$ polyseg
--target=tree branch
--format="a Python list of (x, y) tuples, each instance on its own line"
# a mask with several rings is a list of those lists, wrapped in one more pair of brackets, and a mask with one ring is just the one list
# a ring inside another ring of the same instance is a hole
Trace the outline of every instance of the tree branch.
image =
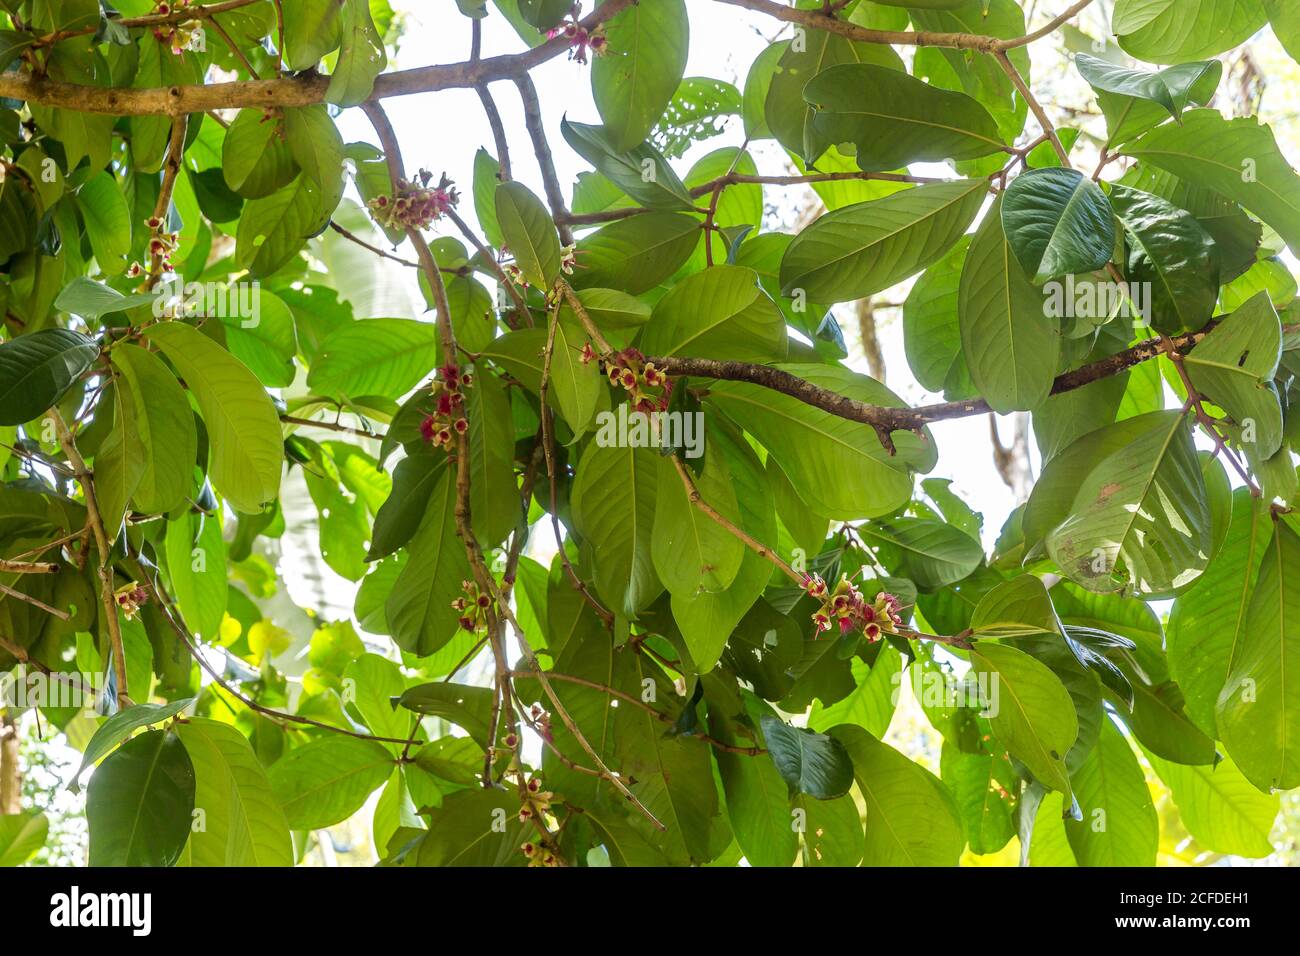
[[(308, 106), (324, 102), (330, 76), (310, 75), (273, 79), (149, 88), (107, 88), (57, 81), (29, 74), (0, 73), (0, 96), (57, 108), (119, 116), (148, 115), (177, 115), (227, 109), (249, 108), (270, 109)], [(525, 52), (459, 63), (437, 65), (383, 74), (376, 79), (371, 101), (397, 96), (456, 88), (474, 88), (490, 81), (514, 78), (570, 49), (567, 38), (555, 37)], [(589, 31), (630, 5), (634, 0), (607, 0), (580, 22)]]

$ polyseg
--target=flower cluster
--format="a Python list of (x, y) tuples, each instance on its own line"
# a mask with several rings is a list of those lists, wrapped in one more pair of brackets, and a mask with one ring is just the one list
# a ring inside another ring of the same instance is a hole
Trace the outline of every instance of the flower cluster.
[(436, 186), (429, 186), (433, 175), (426, 170), (421, 170), (415, 183), (402, 179), (398, 179), (396, 196), (381, 195), (368, 202), (374, 218), (381, 226), (394, 229), (424, 229), (432, 222), (439, 219), (459, 202), (459, 193), (452, 186), (452, 182), (444, 173)]
[(148, 602), (149, 594), (148, 589), (138, 584), (133, 582), (119, 588), (115, 593), (115, 599), (127, 620), (134, 620), (141, 606)]
[[(171, 256), (179, 244), (179, 234), (167, 231), (165, 222), (160, 216), (152, 216), (145, 220), (145, 225), (150, 231), (150, 238), (146, 249), (151, 260), (157, 259), (162, 272), (172, 272)], [(142, 263), (136, 262), (129, 267), (126, 274), (130, 278), (137, 278), (145, 275), (151, 270)]]
[(435, 400), (434, 410), (421, 421), (420, 434), (425, 441), (437, 447), (441, 447), (450, 453), (455, 446), (454, 436), (466, 434), (468, 430), (468, 422), (463, 413), (464, 397), (462, 388), (470, 386), (473, 380), (472, 372), (463, 371), (452, 363), (438, 370), (437, 377), (432, 384), (432, 390)]
[(473, 632), (486, 627), (488, 613), (493, 603), (490, 595), (481, 591), (475, 583), (467, 580), (462, 582), (463, 595), (451, 601), (451, 607), (460, 614), (458, 623), (464, 630)]
[(531, 705), (528, 715), (529, 720), (534, 729), (548, 742), (553, 742), (553, 736), (551, 724), (551, 716), (540, 704), (535, 702)]
[[(153, 28), (153, 36), (160, 42), (168, 43), (173, 54), (178, 55), (188, 49), (202, 49), (202, 27), (198, 20), (190, 20), (182, 23), (170, 24), (162, 24)], [(168, 16), (189, 6), (189, 0), (175, 0), (175, 2), (161, 2), (155, 5), (154, 14), (160, 16)]]
[(540, 816), (550, 809), (554, 794), (550, 791), (543, 790), (540, 778), (535, 775), (529, 778), (524, 786), (521, 796), (521, 806), (518, 816), (519, 820), (526, 823)]
[(871, 642), (879, 640), (883, 633), (895, 633), (902, 623), (901, 606), (897, 597), (889, 592), (878, 592), (873, 603), (868, 603), (848, 577), (844, 575), (832, 590), (819, 575), (813, 574), (805, 577), (804, 589), (809, 596), (820, 602), (821, 606), (812, 616), (816, 632), (830, 631), (836, 625), (841, 635), (857, 629)]
[(540, 845), (529, 841), (521, 844), (521, 850), (528, 861), (528, 867), (559, 867), (559, 859), (553, 851), (546, 845)]
[[(634, 409), (648, 414), (667, 409), (672, 391), (672, 383), (664, 372), (645, 360), (644, 354), (634, 348), (628, 348), (614, 354), (607, 363), (606, 370), (611, 383), (621, 387), (629, 393)], [(588, 361), (585, 352), (583, 360)]]
[(583, 27), (577, 18), (577, 5), (570, 14), (570, 20), (554, 27), (547, 34), (548, 39), (563, 37), (568, 40), (570, 47), (568, 58), (580, 64), (586, 64), (588, 60), (588, 50), (594, 56), (604, 56), (608, 51), (608, 42), (602, 24), (590, 30)]

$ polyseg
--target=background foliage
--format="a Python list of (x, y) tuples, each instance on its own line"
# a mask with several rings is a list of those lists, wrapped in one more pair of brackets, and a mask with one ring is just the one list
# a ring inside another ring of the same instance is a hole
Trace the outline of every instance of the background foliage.
[[(770, 18), (773, 39), (739, 84), (685, 75), (692, 23), (685, 0), (610, 0), (570, 14), (568, 2), (457, 0), (437, 16), (473, 21), (474, 50), (462, 64), (390, 70), (403, 25), (384, 0), (235, 0), (204, 5), (0, 0), (0, 302), (6, 311), (0, 348), (0, 667), (88, 697), (6, 708), (6, 732), (55, 730), (81, 754), (75, 778), (59, 769), (67, 750), (30, 743), (0, 764), (29, 794), (0, 807), (0, 863), (77, 861), (81, 834), (49, 827), (54, 771), (84, 789), (90, 865), (285, 865), (335, 854), (328, 828), (368, 842), (384, 865), (1144, 865), (1270, 855), (1283, 792), (1300, 787), (1300, 688), (1293, 668), (1300, 583), (1293, 389), (1300, 180), (1249, 97), (1248, 41), (1263, 29), (1300, 53), (1300, 20), (1279, 0), (1085, 0), (1031, 17), (1013, 0), (815, 3), (721, 0)], [(1029, 413), (1042, 473), (987, 550), (981, 516), (940, 478), (933, 423), (987, 413)], [(474, 155), (472, 182), (438, 180), (435, 157), (403, 157), (384, 97), (472, 87), (495, 133)], [(901, 316), (910, 371), (945, 402), (916, 408), (846, 362), (844, 307), (911, 282)], [(280, 546), (306, 530), (330, 571), (358, 585), (351, 619), (329, 620), (289, 599)], [(603, 415), (624, 405), (703, 415), (704, 456), (603, 440)], [(529, 68), (564, 55), (588, 63), (598, 124), (568, 117), (549, 143)], [(417, 271), (429, 312), (418, 319), (380, 309), (384, 268)], [(776, 190), (811, 184), (824, 211), (799, 223), (771, 212)], [(1046, 100), (1028, 53), (1039, 42), (1074, 54)], [(523, 52), (486, 56), (481, 25), (506, 18)], [(337, 120), (357, 106), (374, 127), (373, 141), (347, 141)], [(566, 190), (550, 150), (570, 149), (590, 167)], [(744, 126), (745, 147), (717, 147), (684, 168), (729, 123)], [(1059, 297), (1061, 288), (1128, 292), (1100, 305)], [(523, 128), (502, 124), (494, 95), (521, 100)], [(537, 161), (540, 192), (513, 178), (521, 151)], [(759, 172), (775, 152), (789, 168)]]

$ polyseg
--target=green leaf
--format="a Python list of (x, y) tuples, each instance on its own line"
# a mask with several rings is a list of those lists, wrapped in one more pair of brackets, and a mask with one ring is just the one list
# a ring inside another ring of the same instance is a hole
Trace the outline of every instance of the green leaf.
[(600, 399), (605, 386), (597, 362), (583, 360), (583, 349), (589, 342), (589, 338), (578, 321), (562, 315), (556, 326), (550, 369), (550, 390), (561, 413), (575, 435), (581, 435), (586, 431), (600, 404)]
[(1006, 639), (1041, 634), (1060, 634), (1061, 626), (1050, 596), (1041, 579), (1032, 574), (1023, 574), (991, 589), (981, 597), (971, 617), (970, 627), (976, 637)]
[[(728, 816), (737, 842), (751, 866), (790, 866), (798, 850), (799, 837), (793, 825), (787, 786), (773, 763), (764, 759), (718, 750), (716, 755)], [(711, 736), (743, 747), (749, 740), (736, 732), (736, 726), (712, 706), (708, 709)]]
[[(698, 508), (689, 498), (684, 484), (669, 458), (660, 461), (651, 553), (656, 573), (670, 593), (689, 598), (703, 592), (719, 592), (728, 588), (737, 576), (745, 555), (745, 546), (741, 541)], [(703, 472), (694, 480), (703, 500), (734, 524), (740, 520), (738, 503), (724, 456), (712, 454), (705, 458)], [(712, 634), (706, 647), (688, 639), (692, 659), (701, 670), (707, 670), (721, 653), (726, 634)]]
[(1005, 847), (1015, 833), (1008, 795), (1017, 782), (1008, 764), (998, 756), (983, 752), (969, 753), (945, 739), (941, 752), (941, 779), (952, 793), (965, 827), (966, 837), (972, 854), (993, 854)]
[[(675, 592), (671, 598), (672, 614), (697, 668), (703, 670), (709, 666), (726, 644), (738, 634), (737, 628), (758, 599), (771, 577), (772, 570), (768, 561), (746, 547), (739, 568), (728, 586), (719, 591)], [(714, 476), (722, 470), (718, 461), (708, 466), (708, 460), (725, 459), (726, 479), (734, 489), (730, 495), (719, 492), (710, 501), (735, 498), (737, 525), (759, 540), (772, 541), (776, 536), (776, 525), (771, 490), (757, 456), (741, 434), (715, 424), (706, 427), (706, 466), (711, 484)], [(774, 667), (782, 660), (781, 654), (769, 654), (764, 628), (762, 651), (755, 648), (753, 662), (756, 667)], [(737, 664), (737, 669), (744, 672), (744, 665)]]
[(1159, 821), (1143, 771), (1126, 739), (1110, 720), (1103, 720), (1099, 739), (1072, 777), (1075, 795), (1083, 815), (1081, 820), (1065, 819), (1066, 834), (1080, 866), (1147, 867), (1156, 866), (1159, 838)]
[(898, 70), (865, 63), (837, 65), (821, 71), (805, 85), (802, 97), (816, 108), (807, 134), (817, 146), (848, 142), (855, 144), (858, 168), (867, 172), (893, 170), (913, 162), (973, 159), (1005, 150), (995, 120), (979, 102), (964, 94), (939, 89)]
[(578, 267), (572, 280), (577, 288), (605, 287), (620, 290), (630, 295), (641, 295), (670, 277), (687, 261), (700, 242), (700, 222), (691, 216), (678, 213), (653, 212), (610, 223), (580, 240), (577, 246)]
[(194, 866), (244, 867), (249, 866), (293, 866), (294, 854), (288, 825), (261, 764), (244, 734), (230, 725), (209, 719), (193, 718), (176, 729), (195, 770), (195, 807), (202, 811), (201, 826), (194, 827), (189, 839), (189, 863)]
[(388, 63), (382, 38), (374, 25), (368, 0), (345, 0), (341, 12), (341, 44), (338, 60), (326, 92), (326, 101), (343, 107), (359, 105), (369, 98), (373, 90), (375, 79)]
[(455, 484), (449, 470), (444, 468), (431, 493), (424, 517), (408, 547), (409, 559), (399, 574), (385, 603), (385, 616), (393, 639), (402, 649), (421, 657), (433, 654), (449, 642), (459, 629), (458, 614), (450, 605), (461, 593), (461, 583), (472, 575), (464, 544), (457, 536), (454, 514)]
[(340, 823), (360, 809), (372, 792), (385, 782), (393, 768), (394, 758), (382, 745), (374, 741), (335, 734), (328, 734), (291, 750), (271, 766), (268, 776), (272, 791), (281, 805), (290, 828), (297, 830), (319, 829)]
[(855, 42), (827, 31), (813, 30), (800, 33), (799, 42), (785, 41), (768, 48), (779, 53), (779, 60), (754, 91), (755, 106), (762, 106), (761, 120), (767, 128), (762, 135), (772, 135), (790, 152), (802, 157), (806, 163), (815, 163), (830, 144), (817, 136), (813, 126), (815, 111), (804, 98), (805, 87), (822, 71), (838, 64), (855, 64), (867, 62), (901, 71), (903, 66), (898, 54), (888, 46)]
[(470, 462), (470, 500), (473, 531), (483, 547), (496, 547), (520, 522), (519, 496), (514, 473), (513, 426), (509, 401), (500, 379), (492, 374), (475, 374), (473, 385), (466, 389), (464, 410), (469, 422), (468, 451)]
[(289, 70), (300, 71), (314, 68), (321, 59), (339, 46), (341, 36), (340, 17), (342, 5), (336, 0), (282, 0), (284, 16), (284, 64)]
[(125, 295), (110, 287), (80, 275), (71, 281), (59, 294), (54, 303), (54, 308), (86, 318), (98, 319), (109, 314), (126, 311), (140, 306), (152, 304), (158, 296), (153, 293)]
[[(1128, 587), (1143, 593), (1161, 593), (1189, 583), (1204, 570), (1211, 548), (1211, 524), (1204, 481), (1186, 417), (1179, 410), (1146, 414), (1089, 434), (1053, 461), (1065, 472), (1082, 460), (1091, 464), (1059, 523), (1046, 537), (1047, 552), (1070, 579), (1093, 591), (1110, 591)], [(1127, 443), (1112, 451), (1105, 450), (1125, 436)]]
[(789, 246), (781, 264), (782, 294), (793, 295), (800, 289), (809, 301), (829, 303), (861, 298), (883, 290), (935, 262), (955, 244), (973, 220), (983, 201), (987, 185), (981, 180), (961, 180), (956, 182), (918, 186), (872, 201), (849, 206), (824, 215), (800, 233)]
[(548, 290), (560, 272), (561, 251), (555, 228), (549, 214), (539, 199), (522, 184), (511, 181), (499, 184), (495, 194), (495, 213), (504, 241), (525, 279), (542, 290)]
[(237, 230), (236, 262), (239, 267), (248, 268), (255, 278), (274, 274), (299, 253), (308, 239), (318, 234), (325, 228), (337, 206), (343, 185), (341, 177), (326, 189), (311, 175), (304, 171), (284, 187), (264, 197), (247, 202)]
[(1295, 676), (1295, 668), (1286, 666), (1300, 648), (1300, 634), (1295, 623), (1300, 612), (1300, 563), (1300, 536), (1287, 521), (1274, 521), (1273, 537), (1264, 554), (1238, 646), (1234, 650), (1227, 676), (1217, 701), (1216, 716), (1220, 738), (1242, 774), (1261, 792), (1300, 786), (1300, 753), (1295, 742), (1300, 741), (1300, 685)]
[(656, 305), (639, 343), (640, 350), (651, 356), (710, 356), (742, 361), (768, 362), (783, 359), (786, 353), (787, 333), (782, 313), (759, 285), (757, 273), (750, 269), (728, 265), (718, 265), (678, 282)]
[(440, 717), (465, 730), (480, 747), (487, 747), (492, 691), (486, 688), (440, 681), (412, 686), (402, 693), (396, 704), (420, 714)]
[(527, 861), (519, 847), (534, 832), (518, 820), (518, 795), (504, 790), (476, 787), (448, 795), (441, 806), (429, 815), (429, 829), (420, 842), (417, 860), (420, 866), (447, 867), (479, 867), (524, 866)]
[(832, 799), (847, 794), (854, 780), (855, 766), (843, 742), (836, 738), (790, 725), (774, 716), (764, 714), (760, 721), (767, 748), (772, 761), (788, 787), (791, 795), (804, 794), (821, 800)]
[(187, 512), (167, 523), (164, 547), (171, 590), (185, 622), (193, 634), (201, 640), (217, 641), (228, 599), (227, 563), (220, 519), (216, 514), (209, 516)]
[(866, 807), (866, 842), (862, 862), (863, 866), (956, 866), (964, 845), (962, 827), (952, 797), (940, 781), (920, 766), (858, 727), (843, 725), (832, 729), (831, 736), (843, 745), (852, 761), (855, 778)]
[(1225, 410), (1234, 422), (1245, 429), (1243, 441), (1254, 446), (1252, 450), (1263, 460), (1271, 457), (1282, 447), (1282, 410), (1273, 381), (1281, 357), (1282, 331), (1279, 319), (1266, 293), (1261, 292), (1219, 323), (1185, 356), (1184, 365), (1196, 390)]
[[(898, 455), (887, 455), (871, 427), (835, 416), (793, 398), (750, 383), (728, 381), (711, 384), (708, 400), (762, 443), (777, 460), (805, 502), (819, 514), (841, 520), (883, 516), (897, 509), (910, 498), (913, 483), (910, 470), (927, 471), (934, 466), (935, 449), (931, 439), (921, 440), (913, 434), (894, 433)], [(871, 379), (845, 369), (821, 365), (787, 364), (778, 367), (810, 382), (867, 403), (900, 407), (902, 401), (885, 387)]]
[(145, 334), (171, 361), (199, 404), (210, 442), (209, 477), (217, 491), (241, 512), (253, 514), (278, 495), (284, 451), (277, 411), (259, 382), (236, 358), (193, 328), (175, 320), (151, 326)]
[(133, 424), (145, 452), (142, 471), (133, 496), (137, 507), (142, 511), (153, 514), (169, 512), (184, 500), (191, 489), (197, 450), (197, 438), (193, 414), (185, 394), (175, 377), (155, 354), (128, 342), (116, 344), (111, 353), (113, 364), (129, 385), (128, 394), (134, 405)]
[(1055, 324), (1046, 314), (1043, 297), (1026, 277), (1005, 234), (1000, 210), (1003, 199), (999, 196), (987, 214), (970, 245), (962, 267), (957, 306), (961, 351), (953, 360), (953, 369), (964, 360), (972, 383), (998, 413), (1037, 408), (1048, 396), (1057, 370), (1061, 343)]
[(1279, 796), (1262, 793), (1252, 786), (1229, 759), (1212, 765), (1188, 766), (1167, 761), (1147, 751), (1147, 759), (1158, 776), (1171, 790), (1183, 824), (1203, 849), (1213, 852), (1253, 858), (1267, 857), (1274, 849), (1270, 836), (1279, 808)]
[(121, 260), (130, 252), (131, 217), (122, 188), (111, 173), (101, 170), (89, 178), (77, 192), (77, 201), (82, 214), (92, 251), (101, 271), (111, 274), (119, 272)]
[(0, 425), (19, 425), (36, 418), (57, 403), (98, 357), (99, 347), (93, 340), (81, 333), (72, 330), (49, 328), (16, 337), (0, 344)]
[(528, 24), (543, 32), (555, 27), (569, 11), (570, 7), (565, 0), (517, 0), (518, 15)]
[(1191, 104), (1204, 105), (1213, 97), (1222, 75), (1222, 65), (1217, 59), (1181, 64), (1153, 73), (1130, 69), (1082, 52), (1075, 55), (1076, 68), (1097, 94), (1099, 104), (1106, 117), (1109, 136), (1107, 145), (1124, 142), (1169, 118), (1180, 119), (1182, 111)]
[(435, 324), (411, 319), (379, 318), (364, 320), (341, 326), (322, 342), (308, 374), (308, 385), (318, 393), (345, 398), (380, 396), (393, 399), (401, 397), (432, 373), (438, 362), (438, 334)]
[(1274, 228), (1293, 251), (1300, 250), (1300, 179), (1280, 151), (1271, 128), (1251, 117), (1228, 120), (1212, 109), (1195, 109), (1184, 114), (1182, 125), (1170, 124), (1156, 128), (1124, 148), (1123, 152), (1198, 186), (1205, 187), (1235, 201)]
[(48, 837), (49, 822), (44, 813), (33, 811), (0, 816), (0, 868), (19, 867), (35, 856), (45, 844)]
[(694, 208), (694, 203), (682, 182), (659, 151), (647, 143), (631, 148), (620, 148), (613, 142), (612, 135), (606, 127), (575, 123), (565, 119), (561, 121), (561, 131), (566, 141), (577, 153), (640, 205), (650, 208), (673, 210)]
[(399, 461), (393, 471), (391, 494), (375, 515), (367, 561), (374, 561), (392, 554), (412, 539), (421, 523), (431, 496), (446, 467), (447, 455), (440, 450), (427, 450), (417, 454), (411, 454)]
[[(634, 825), (660, 848), (672, 863), (681, 865), (713, 859), (717, 851), (711, 847), (710, 833), (717, 824), (718, 802), (710, 745), (687, 736), (665, 734), (663, 724), (642, 708), (619, 706), (614, 712), (615, 765), (630, 779), (629, 788), (667, 828), (665, 834), (653, 829), (639, 815), (633, 819)], [(672, 700), (672, 687), (660, 670), (643, 655), (635, 655), (620, 673), (622, 691), (640, 696), (650, 690), (658, 700)]]
[(663, 589), (654, 569), (652, 554), (652, 536), (657, 495), (658, 455), (646, 448), (604, 447), (598, 442), (592, 442), (581, 457), (571, 495), (574, 526), (593, 551), (596, 587), (604, 601), (614, 610), (630, 616), (648, 605)]
[(183, 744), (175, 734), (155, 729), (126, 742), (100, 765), (92, 777), (87, 791), (86, 812), (89, 831), (89, 865), (93, 867), (114, 866), (171, 866), (179, 859), (191, 831), (191, 815), (195, 805), (195, 770)]
[(249, 199), (267, 197), (291, 183), (298, 172), (298, 166), (285, 140), (284, 128), (281, 122), (268, 119), (261, 109), (243, 109), (238, 113), (228, 129), (222, 142), (222, 156), (221, 169), (227, 185), (237, 193)]
[(970, 652), (972, 668), (987, 684), (982, 686), (982, 694), (987, 697), (986, 710), (994, 734), (1012, 755), (1024, 763), (1041, 783), (1070, 797), (1071, 783), (1064, 759), (1078, 736), (1079, 727), (1074, 704), (1060, 678), (1044, 664), (1029, 655), (1010, 646), (981, 642)]
[(857, 867), (862, 861), (865, 845), (865, 833), (862, 819), (854, 796), (850, 794), (833, 800), (823, 801), (800, 797), (794, 802), (806, 815), (804, 831), (802, 835), (803, 849), (802, 864), (809, 867)]
[(1153, 63), (1173, 63), (1210, 57), (1234, 48), (1248, 39), (1266, 23), (1266, 15), (1259, 0), (1117, 0), (1112, 16), (1111, 30), (1118, 38), (1120, 46), (1133, 57)]
[(857, 531), (869, 544), (883, 543), (886, 553), (881, 557), (892, 571), (913, 581), (920, 590), (933, 591), (966, 578), (982, 563), (984, 555), (980, 544), (958, 528), (940, 521), (926, 518), (900, 517), (862, 525)]
[(1251, 594), (1273, 529), (1266, 506), (1243, 487), (1233, 491), (1231, 520), (1224, 544), (1196, 583), (1178, 597), (1169, 616), (1167, 635), (1169, 669), (1185, 695), (1187, 712), (1201, 729), (1217, 738), (1215, 709), (1218, 698), (1243, 643)]
[(1001, 208), (1002, 223), (1007, 239), (1026, 274), (1035, 285), (1041, 285), (1049, 279), (1070, 274), (1088, 273), (1101, 269), (1110, 261), (1117, 240), (1114, 219), (1108, 199), (1098, 184), (1078, 171), (1066, 167), (1030, 171), (1014, 179), (1005, 191)]
[(604, 24), (610, 55), (596, 57), (591, 68), (593, 96), (613, 148), (619, 151), (630, 151), (645, 140), (676, 92), (686, 64), (689, 42), (689, 22), (684, 0), (648, 0), (625, 9)]
[(669, 159), (680, 158), (694, 143), (703, 141), (721, 133), (726, 123), (726, 117), (740, 113), (742, 105), (741, 93), (731, 83), (706, 77), (687, 77), (681, 81), (666, 108), (656, 120), (649, 139)]
[(68, 788), (74, 793), (79, 792), (79, 779), (86, 769), (107, 754), (137, 729), (164, 721), (174, 716), (193, 702), (193, 698), (184, 698), (165, 704), (136, 704), (119, 711), (106, 719), (96, 730), (85, 747), (81, 763)]
[(1112, 208), (1123, 226), (1130, 245), (1126, 278), (1150, 289), (1149, 320), (1156, 329), (1171, 334), (1201, 329), (1214, 312), (1220, 280), (1219, 252), (1213, 239), (1192, 215), (1157, 196), (1113, 183), (1109, 188)]
[(919, 383), (930, 392), (944, 392), (950, 380), (968, 374), (961, 344), (959, 318), (959, 291), (964, 262), (970, 246), (970, 240), (963, 237), (947, 254), (918, 277), (908, 294), (903, 307), (903, 326), (904, 344), (908, 365)]

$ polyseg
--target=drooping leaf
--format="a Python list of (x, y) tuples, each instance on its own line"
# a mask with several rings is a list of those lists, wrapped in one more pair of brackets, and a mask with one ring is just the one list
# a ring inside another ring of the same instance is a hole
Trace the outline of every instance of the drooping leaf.
[(195, 805), (195, 770), (184, 746), (175, 733), (154, 729), (128, 741), (99, 766), (88, 785), (86, 814), (90, 832), (89, 859), (90, 866), (171, 866), (178, 860), (190, 834), (191, 815)]
[(1037, 286), (1050, 279), (1069, 274), (1088, 273), (1102, 268), (1109, 262), (1116, 246), (1114, 217), (1106, 195), (1097, 184), (1079, 171), (1067, 168), (1051, 168), (1027, 172), (1013, 180), (1005, 192), (1001, 208), (1002, 225), (1007, 239), (1026, 276)]
[(211, 445), (208, 470), (213, 485), (237, 510), (254, 514), (278, 495), (283, 459), (279, 417), (261, 384), (238, 360), (191, 326), (175, 321), (153, 325), (145, 334), (159, 348), (175, 367), (199, 405)]

